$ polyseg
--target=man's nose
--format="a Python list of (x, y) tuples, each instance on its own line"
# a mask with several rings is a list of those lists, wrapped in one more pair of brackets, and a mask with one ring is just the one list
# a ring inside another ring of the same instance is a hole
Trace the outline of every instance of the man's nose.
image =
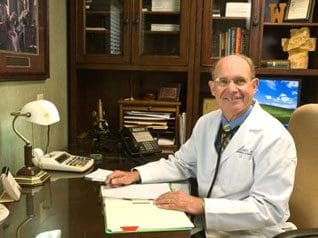
[(234, 82), (233, 80), (230, 80), (227, 86), (227, 89), (233, 91), (238, 89), (238, 87)]

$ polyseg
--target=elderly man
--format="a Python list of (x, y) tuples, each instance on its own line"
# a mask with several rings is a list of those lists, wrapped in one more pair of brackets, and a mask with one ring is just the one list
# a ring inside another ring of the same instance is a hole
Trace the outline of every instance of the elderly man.
[(220, 109), (202, 116), (197, 122), (189, 139), (174, 155), (170, 155), (168, 160), (164, 159), (137, 167), (132, 172), (116, 171), (107, 177), (107, 182), (112, 186), (119, 186), (136, 182), (146, 183), (172, 181), (190, 178), (196, 178), (198, 186), (198, 197), (186, 194), (180, 191), (166, 193), (156, 199), (155, 203), (158, 207), (183, 211), (189, 214), (201, 216), (205, 233), (209, 237), (271, 237), (280, 232), (289, 216), (289, 208), (288, 203), (293, 187), (296, 162), (296, 151), (292, 137), (280, 122), (264, 111), (253, 97), (258, 87), (258, 80), (255, 75), (253, 62), (247, 57), (243, 55), (231, 55), (220, 59), (215, 66), (212, 79), (209, 83), (211, 93), (216, 99)]

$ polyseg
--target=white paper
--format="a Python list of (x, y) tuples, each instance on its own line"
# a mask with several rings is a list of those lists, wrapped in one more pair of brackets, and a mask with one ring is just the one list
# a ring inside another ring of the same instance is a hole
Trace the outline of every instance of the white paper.
[(137, 111), (126, 111), (125, 114), (127, 115), (140, 116), (144, 116), (158, 118), (162, 118), (169, 119), (171, 117), (172, 113), (155, 112), (151, 112)]
[(98, 169), (93, 172), (89, 174), (85, 175), (85, 178), (93, 181), (105, 182), (106, 181), (106, 177), (114, 171), (102, 169)]
[(227, 2), (226, 5), (226, 11), (225, 16), (228, 17), (244, 17), (249, 18), (251, 15), (251, 3), (243, 2)]
[(187, 217), (185, 213), (180, 211), (160, 209), (151, 202), (147, 203), (135, 203), (132, 201), (117, 199), (104, 198), (104, 205), (106, 224), (106, 233), (114, 233), (123, 231), (123, 227), (132, 226), (136, 226), (137, 230), (135, 231), (149, 231), (172, 230), (183, 230), (190, 229), (194, 226), (188, 217)]
[(169, 192), (171, 191), (169, 183), (158, 183), (156, 184), (136, 184), (115, 188), (109, 188), (106, 186), (101, 186), (101, 193), (103, 197), (115, 198), (134, 199), (155, 199), (164, 193)]

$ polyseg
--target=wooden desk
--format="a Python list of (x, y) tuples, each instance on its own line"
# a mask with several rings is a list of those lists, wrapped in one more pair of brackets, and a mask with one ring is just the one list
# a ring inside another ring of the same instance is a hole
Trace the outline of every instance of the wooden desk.
[[(189, 231), (145, 233), (118, 234), (114, 236), (106, 236), (104, 222), (104, 217), (102, 213), (102, 202), (99, 196), (99, 183), (87, 181), (82, 177), (72, 178), (62, 178), (54, 181), (58, 175), (65, 176), (71, 175), (67, 173), (52, 173), (52, 180), (43, 186), (32, 188), (24, 188), (21, 198), (18, 202), (4, 204), (10, 211), (10, 215), (0, 226), (0, 238), (7, 238), (19, 237), (24, 238), (35, 238), (37, 234), (50, 230), (61, 229), (61, 238), (92, 238), (115, 237), (133, 237), (135, 238), (140, 237), (163, 238), (161, 237), (179, 238), (190, 237)], [(126, 159), (105, 159), (98, 167), (110, 169), (129, 169), (135, 165), (135, 163)], [(70, 174), (74, 176), (79, 176), (79, 174)]]

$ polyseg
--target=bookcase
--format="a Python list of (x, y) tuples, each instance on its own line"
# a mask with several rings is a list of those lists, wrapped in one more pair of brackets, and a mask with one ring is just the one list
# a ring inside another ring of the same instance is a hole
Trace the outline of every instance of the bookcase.
[(159, 145), (169, 148), (176, 148), (180, 145), (179, 141), (180, 125), (180, 102), (167, 101), (151, 100), (127, 100), (121, 99), (118, 101), (119, 107), (119, 128), (122, 129), (125, 125), (126, 127), (133, 126), (143, 126), (148, 128), (153, 136), (158, 139)]
[[(211, 69), (220, 57), (226, 55), (234, 53), (243, 53), (252, 58), (255, 64), (257, 76), (262, 77), (264, 76), (282, 78), (301, 78), (301, 97), (300, 104), (303, 104), (318, 101), (318, 49), (309, 53), (309, 61), (307, 69), (287, 69), (268, 67), (264, 67), (264, 62), (275, 60), (286, 60), (289, 53), (282, 51), (281, 38), (290, 38), (290, 30), (304, 27), (308, 27), (310, 31), (310, 37), (318, 38), (318, 3), (314, 5), (312, 21), (308, 22), (300, 21), (286, 21), (285, 19), (280, 23), (270, 21), (270, 11), (269, 4), (289, 3), (288, 1), (280, 0), (266, 0), (258, 1), (232, 0), (228, 1), (212, 0), (203, 0), (198, 2), (198, 9), (200, 9), (197, 13), (196, 35), (201, 36), (197, 41), (196, 47), (200, 48), (194, 57), (201, 60), (195, 62), (195, 73), (196, 82), (193, 89), (193, 108), (194, 122), (202, 114), (203, 102), (207, 98), (211, 97), (207, 84), (209, 79), (211, 79)], [(250, 4), (250, 15), (245, 15), (244, 9), (238, 13), (228, 14), (226, 9), (228, 3), (233, 4)]]

